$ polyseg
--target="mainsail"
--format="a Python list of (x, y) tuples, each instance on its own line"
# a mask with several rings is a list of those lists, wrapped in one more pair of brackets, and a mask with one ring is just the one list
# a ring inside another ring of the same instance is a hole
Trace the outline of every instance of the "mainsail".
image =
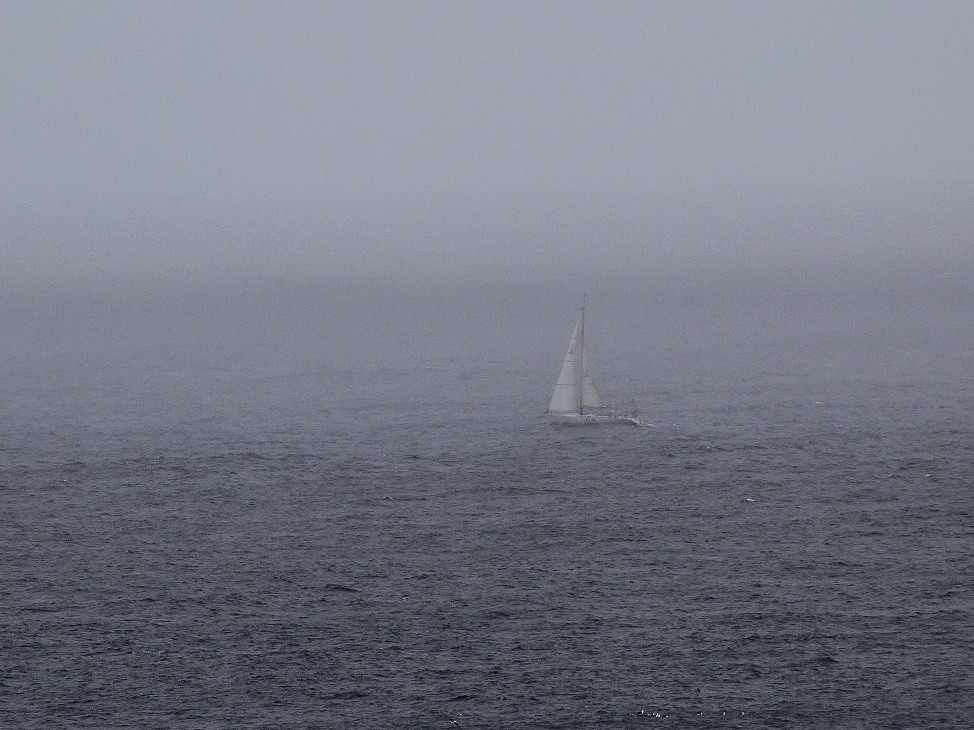
[(582, 365), (582, 396), (581, 403), (582, 407), (599, 408), (603, 407), (602, 403), (596, 388), (589, 364), (586, 343), (583, 336), (582, 343), (582, 357), (581, 361)]

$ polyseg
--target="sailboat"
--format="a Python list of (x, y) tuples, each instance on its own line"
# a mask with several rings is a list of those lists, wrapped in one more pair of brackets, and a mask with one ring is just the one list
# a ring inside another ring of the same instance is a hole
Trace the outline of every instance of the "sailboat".
[(601, 425), (620, 424), (639, 425), (635, 403), (627, 413), (619, 413), (603, 404), (596, 388), (589, 363), (585, 331), (585, 303), (584, 299), (547, 412), (552, 423), (563, 425)]

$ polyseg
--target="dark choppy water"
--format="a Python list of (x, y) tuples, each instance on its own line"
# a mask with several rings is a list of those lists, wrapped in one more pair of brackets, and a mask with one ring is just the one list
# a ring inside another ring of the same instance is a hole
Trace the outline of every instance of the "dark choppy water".
[(911, 361), (880, 369), (865, 361), (838, 370), (775, 352), (772, 342), (760, 357), (680, 357), (630, 373), (618, 364), (603, 381), (636, 393), (653, 428), (555, 429), (539, 419), (561, 352), (541, 362), (435, 359), (355, 369), (210, 366), (140, 367), (96, 360), (11, 366), (4, 370), (0, 492), (0, 723), (5, 727), (141, 728), (524, 727), (553, 728), (974, 727), (974, 388), (963, 368)]

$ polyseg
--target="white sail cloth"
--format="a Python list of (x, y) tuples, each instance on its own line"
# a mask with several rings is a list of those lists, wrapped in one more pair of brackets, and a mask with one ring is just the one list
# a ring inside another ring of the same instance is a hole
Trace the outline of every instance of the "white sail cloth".
[(578, 318), (548, 409), (551, 413), (582, 413), (585, 408), (598, 409), (603, 405), (597, 391), (589, 364), (584, 332), (584, 309)]

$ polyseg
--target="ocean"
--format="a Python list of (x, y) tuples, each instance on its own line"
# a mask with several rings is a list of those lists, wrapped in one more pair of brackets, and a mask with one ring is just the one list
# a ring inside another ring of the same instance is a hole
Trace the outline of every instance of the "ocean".
[(70, 349), (25, 345), (3, 363), (0, 447), (0, 726), (12, 728), (969, 728), (974, 724), (974, 384), (969, 335), (904, 324), (875, 328), (820, 326), (642, 330), (626, 341), (624, 321), (609, 328), (600, 348), (597, 308), (590, 320), (593, 366), (604, 393), (624, 407), (635, 396), (642, 427), (551, 427), (543, 416), (575, 314), (569, 309), (537, 343), (523, 335), (507, 348), (495, 331), (474, 347), (438, 346), (435, 331), (366, 357), (341, 358), (324, 339), (309, 350), (297, 326), (276, 341), (182, 340), (74, 337)]

